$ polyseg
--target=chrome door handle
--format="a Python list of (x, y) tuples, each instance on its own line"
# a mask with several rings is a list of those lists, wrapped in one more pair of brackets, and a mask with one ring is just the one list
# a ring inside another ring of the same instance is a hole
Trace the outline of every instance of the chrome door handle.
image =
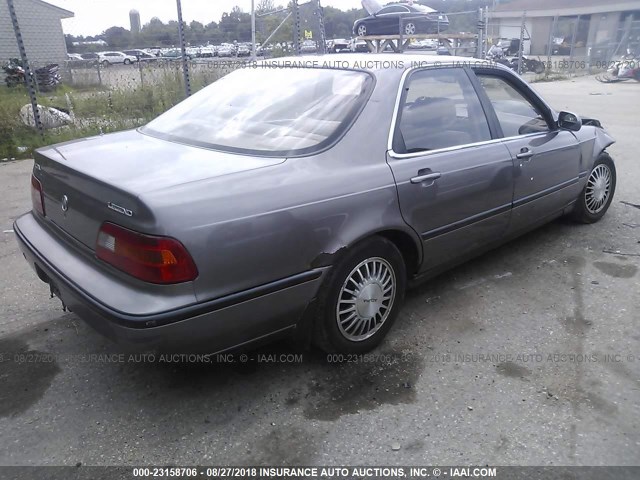
[(520, 150), (520, 153), (516, 155), (516, 158), (522, 160), (530, 160), (535, 154), (532, 150), (527, 147), (525, 147)]
[(422, 175), (412, 178), (411, 179), (411, 183), (414, 184), (418, 184), (431, 180), (435, 181), (441, 177), (441, 173), (430, 173), (428, 174)]

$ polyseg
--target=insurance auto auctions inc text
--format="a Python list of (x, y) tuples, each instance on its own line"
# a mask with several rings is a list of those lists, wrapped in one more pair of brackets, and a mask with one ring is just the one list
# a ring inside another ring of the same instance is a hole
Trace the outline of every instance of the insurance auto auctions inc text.
[(261, 467), (256, 469), (255, 474), (261, 477), (278, 478), (296, 478), (300, 477), (311, 478), (413, 478), (461, 477), (488, 478), (497, 477), (497, 468), (485, 467), (366, 467)]

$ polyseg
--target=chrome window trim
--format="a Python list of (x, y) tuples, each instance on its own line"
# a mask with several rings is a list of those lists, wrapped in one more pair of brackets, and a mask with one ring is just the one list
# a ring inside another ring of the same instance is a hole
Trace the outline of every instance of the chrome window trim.
[[(522, 135), (498, 138), (475, 143), (458, 145), (439, 149), (427, 150), (420, 152), (405, 153), (405, 154), (398, 153), (393, 150), (393, 140), (397, 126), (400, 105), (407, 77), (414, 71), (444, 68), (453, 68), (447, 64), (429, 67), (418, 66), (409, 68), (403, 72), (398, 90), (388, 138), (387, 152), (389, 156), (394, 159), (408, 159), (426, 156), (434, 154), (443, 153), (471, 148), (498, 143), (518, 139), (524, 139), (549, 133), (554, 130), (550, 130), (546, 132), (536, 132)], [(548, 108), (553, 116), (554, 111), (532, 88), (532, 91), (539, 100)]]

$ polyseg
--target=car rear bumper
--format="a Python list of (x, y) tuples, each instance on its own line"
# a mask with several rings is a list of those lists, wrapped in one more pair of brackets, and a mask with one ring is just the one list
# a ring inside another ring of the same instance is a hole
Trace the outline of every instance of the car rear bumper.
[[(26, 260), (36, 272), (41, 280), (49, 284), (67, 307), (100, 333), (114, 342), (139, 350), (154, 349), (176, 352), (194, 352), (215, 353), (234, 348), (286, 331), (296, 326), (310, 302), (314, 299), (328, 268), (315, 269), (261, 286), (206, 302), (190, 304), (151, 314), (141, 315), (130, 314), (117, 310), (102, 301), (84, 287), (82, 279), (72, 278), (55, 265), (65, 265), (67, 273), (70, 264), (88, 262), (79, 254), (74, 255), (73, 250), (61, 247), (61, 241), (50, 233), (29, 213), (15, 220), (14, 227), (19, 246)], [(49, 259), (44, 252), (56, 252)], [(143, 301), (154, 301), (146, 296)]]

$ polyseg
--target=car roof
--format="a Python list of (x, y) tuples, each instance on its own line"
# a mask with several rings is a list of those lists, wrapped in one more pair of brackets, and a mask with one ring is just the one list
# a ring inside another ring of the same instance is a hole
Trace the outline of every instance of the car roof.
[(473, 67), (495, 68), (507, 71), (511, 70), (499, 64), (486, 60), (471, 57), (428, 55), (419, 52), (411, 53), (382, 53), (378, 54), (364, 53), (351, 53), (341, 54), (338, 58), (334, 55), (305, 55), (293, 57), (285, 57), (263, 60), (259, 63), (294, 68), (306, 67), (311, 68), (335, 68), (359, 70), (374, 71), (393, 69), (403, 71), (416, 67), (427, 67), (431, 66), (452, 67), (468, 66)]

